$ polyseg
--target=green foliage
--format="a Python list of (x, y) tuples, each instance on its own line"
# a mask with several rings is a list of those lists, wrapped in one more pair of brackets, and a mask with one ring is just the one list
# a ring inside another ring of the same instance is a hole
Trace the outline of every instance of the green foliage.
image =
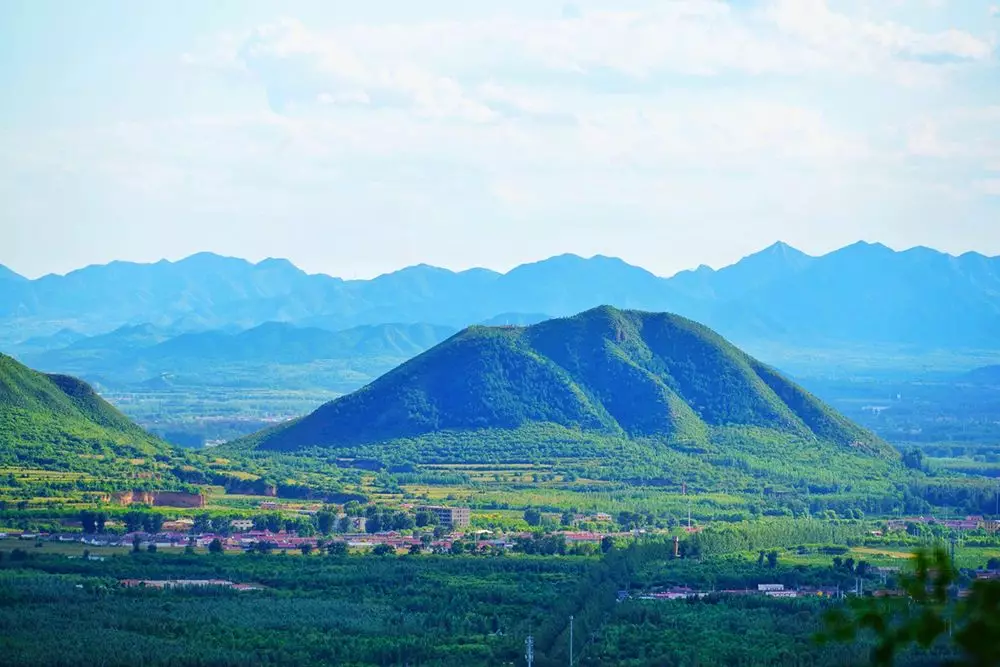
[(373, 453), (378, 460), (412, 454), (415, 460), (431, 460), (446, 442), (428, 451), (407, 445), (413, 441), (426, 442), (427, 436), (460, 438), (467, 433), (511, 434), (509, 456), (522, 461), (560, 451), (519, 437), (520, 430), (538, 428), (561, 432), (581, 445), (573, 455), (606, 455), (621, 443), (644, 441), (642, 450), (655, 442), (696, 454), (712, 448), (718, 433), (767, 433), (806, 444), (815, 452), (856, 459), (890, 461), (897, 458), (891, 449), (764, 365), (758, 363), (704, 327), (673, 315), (620, 311), (607, 307), (525, 328), (471, 328), (392, 371), (361, 390), (327, 404), (310, 415), (231, 444), (226, 451), (253, 449), (300, 452), (320, 448)]
[(940, 547), (933, 550), (922, 550), (917, 552), (914, 572), (900, 577), (901, 595), (882, 598), (863, 598), (852, 600), (848, 609), (830, 610), (827, 619), (828, 630), (820, 636), (824, 640), (854, 641), (859, 634), (870, 633), (876, 638), (871, 654), (872, 664), (891, 666), (903, 651), (915, 644), (925, 651), (935, 647), (955, 655), (956, 664), (986, 666), (1000, 664), (1000, 645), (996, 641), (1000, 628), (1000, 580), (975, 580), (964, 600), (957, 597), (958, 574), (946, 550)]
[(58, 375), (46, 375), (33, 371), (7, 356), (0, 354), (0, 465), (69, 470), (86, 470), (98, 468), (108, 459), (107, 468), (122, 467), (114, 460), (145, 459), (169, 453), (169, 446), (145, 432), (97, 395), (88, 385), (77, 379)]

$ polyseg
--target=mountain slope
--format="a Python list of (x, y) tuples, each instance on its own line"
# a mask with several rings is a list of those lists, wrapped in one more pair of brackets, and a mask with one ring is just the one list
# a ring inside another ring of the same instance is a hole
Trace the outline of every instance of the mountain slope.
[[(368, 325), (337, 332), (272, 322), (234, 334), (218, 331), (181, 334), (171, 338), (153, 326), (126, 327), (105, 335), (85, 339), (63, 349), (22, 356), (32, 366), (46, 370), (62, 369), (112, 387), (124, 387), (165, 374), (179, 376), (182, 382), (198, 384), (252, 386), (255, 378), (259, 386), (268, 386), (280, 378), (283, 383), (293, 381), (299, 387), (311, 377), (317, 382), (312, 386), (330, 387), (341, 391), (357, 388), (359, 381), (345, 388), (344, 376), (370, 378), (435, 345), (454, 333), (454, 328), (425, 324), (394, 324)], [(314, 364), (332, 360), (339, 363), (318, 366)]]
[(1000, 365), (992, 365), (975, 369), (964, 374), (961, 378), (962, 381), (978, 385), (1000, 386)]
[(77, 469), (82, 458), (131, 458), (148, 456), (169, 451), (167, 445), (141, 429), (97, 395), (89, 385), (75, 378), (62, 375), (46, 375), (29, 369), (8, 356), (0, 354), (0, 462), (4, 465), (32, 466)]
[(0, 339), (14, 343), (69, 327), (88, 336), (143, 321), (178, 332), (253, 327), (272, 321), (333, 330), (390, 322), (432, 322), (457, 328), (490, 320), (503, 313), (545, 313), (561, 317), (606, 303), (625, 308), (676, 312), (703, 322), (742, 344), (767, 340), (802, 348), (880, 344), (997, 349), (996, 330), (1000, 329), (1000, 259), (970, 253), (957, 257), (925, 248), (897, 252), (880, 245), (861, 243), (815, 258), (780, 243), (717, 271), (704, 267), (665, 279), (614, 257), (562, 255), (517, 267), (503, 274), (481, 269), (456, 272), (422, 264), (367, 280), (346, 280), (304, 273), (283, 259), (256, 263), (204, 253), (179, 261), (144, 265), (118, 262), (35, 280), (0, 280)]
[(27, 282), (27, 278), (24, 277), (3, 265), (0, 265), (0, 283), (10, 282), (11, 283), (20, 283)]
[(839, 341), (855, 343), (882, 343), (936, 347), (997, 349), (996, 331), (1000, 331), (1000, 258), (990, 258), (971, 253), (956, 257), (925, 248), (896, 252), (880, 244), (858, 243), (815, 260), (796, 273), (794, 279), (765, 284), (744, 295), (737, 310), (719, 308), (712, 322), (728, 332), (739, 332), (746, 313), (761, 315), (784, 330), (779, 333), (803, 346)]
[[(307, 416), (232, 445), (287, 452), (319, 447), (349, 450), (371, 445), (366, 452), (380, 451), (378, 445), (427, 435), (494, 430), (516, 433), (520, 429), (557, 427), (576, 437), (658, 441), (711, 448), (715, 437), (738, 432), (753, 438), (763, 433), (807, 443), (817, 452), (887, 460), (894, 456), (887, 445), (839, 415), (770, 368), (747, 356), (706, 327), (677, 316), (600, 307), (570, 318), (553, 320), (528, 327), (471, 327), (356, 392), (326, 404)], [(524, 459), (533, 443), (513, 443), (510, 456)], [(382, 448), (383, 455), (392, 451), (391, 443)]]

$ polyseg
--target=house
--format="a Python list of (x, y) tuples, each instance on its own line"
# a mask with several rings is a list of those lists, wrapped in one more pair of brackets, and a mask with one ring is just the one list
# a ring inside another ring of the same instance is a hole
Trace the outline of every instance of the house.
[(253, 520), (247, 519), (235, 519), (230, 521), (230, 526), (232, 530), (237, 531), (247, 531), (252, 529), (254, 524)]
[(593, 518), (596, 522), (612, 522), (612, 515), (605, 513), (596, 513)]
[(274, 501), (262, 501), (259, 506), (261, 510), (275, 510), (278, 508), (278, 504)]
[(774, 590), (765, 592), (768, 597), (781, 598), (794, 598), (798, 597), (797, 591), (791, 590)]
[(471, 509), (466, 507), (422, 506), (417, 508), (420, 511), (430, 512), (436, 516), (440, 525), (454, 528), (470, 526)]
[(169, 532), (189, 532), (195, 523), (192, 519), (180, 519), (169, 521), (165, 521), (162, 525), (162, 530)]
[(770, 592), (781, 592), (785, 590), (784, 585), (780, 584), (758, 584), (758, 591), (767, 593)]
[(566, 532), (562, 534), (567, 542), (572, 543), (587, 542), (600, 543), (603, 538), (602, 534), (585, 532)]

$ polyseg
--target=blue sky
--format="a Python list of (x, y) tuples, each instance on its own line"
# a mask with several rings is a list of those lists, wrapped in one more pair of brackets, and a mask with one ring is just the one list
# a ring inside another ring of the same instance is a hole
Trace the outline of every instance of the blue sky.
[(31, 277), (117, 259), (152, 261), (206, 250), (253, 259), (282, 255), (308, 271), (363, 278), (414, 263), (502, 269), (562, 252), (615, 255), (664, 275), (699, 264), (724, 265), (780, 239), (815, 254), (864, 238), (900, 248), (924, 244), (957, 253), (972, 249), (1000, 255), (1000, 2), (972, 0), (688, 0), (579, 2), (431, 0), (170, 2), (11, 0), (0, 4), (0, 263)]

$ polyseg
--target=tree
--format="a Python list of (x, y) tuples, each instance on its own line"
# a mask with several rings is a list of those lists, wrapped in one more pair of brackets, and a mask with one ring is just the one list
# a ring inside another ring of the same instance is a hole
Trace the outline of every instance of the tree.
[(560, 524), (565, 527), (573, 525), (574, 517), (573, 513), (566, 511), (561, 515)]
[(273, 533), (277, 533), (281, 531), (283, 524), (283, 519), (279, 513), (271, 513), (265, 516), (265, 526), (267, 530)]
[(409, 549), (409, 554), (414, 555), (418, 555), (422, 553), (423, 549), (420, 544), (412, 544)]
[(323, 535), (328, 535), (333, 532), (336, 520), (336, 516), (331, 511), (321, 511), (316, 514), (316, 523), (318, 532)]
[(763, 567), (766, 559), (766, 554), (764, 550), (760, 550), (757, 561), (757, 567)]
[(912, 448), (903, 453), (902, 460), (906, 467), (917, 470), (925, 470), (924, 454), (920, 449)]
[(460, 540), (456, 540), (452, 542), (450, 549), (450, 553), (454, 555), (459, 555), (465, 552), (466, 548), (464, 544)]
[(191, 532), (195, 534), (203, 534), (209, 532), (212, 528), (212, 523), (211, 516), (206, 513), (201, 513), (195, 517)]
[(618, 514), (617, 522), (623, 529), (628, 530), (638, 529), (644, 525), (644, 520), (642, 515), (636, 512), (627, 511), (623, 511)]
[(141, 537), (137, 534), (133, 536), (132, 545), (132, 553), (138, 553), (141, 548)]
[(327, 548), (328, 555), (337, 557), (346, 556), (348, 553), (348, 546), (346, 542), (336, 541), (330, 543)]
[(821, 641), (854, 641), (861, 632), (870, 632), (876, 637), (871, 656), (873, 664), (883, 666), (893, 665), (899, 653), (915, 643), (926, 650), (946, 635), (950, 636), (952, 650), (961, 657), (957, 664), (982, 666), (1000, 664), (1000, 643), (994, 640), (1000, 633), (1000, 580), (976, 580), (963, 600), (953, 594), (958, 575), (946, 551), (940, 547), (931, 552), (924, 550), (917, 552), (915, 573), (901, 575), (900, 582), (905, 595), (898, 597), (852, 599), (847, 609), (838, 608), (826, 613), (827, 632), (820, 636)]
[(150, 553), (156, 553), (157, 549), (157, 546), (155, 542), (150, 542), (147, 546), (147, 551)]
[(415, 518), (415, 526), (420, 527), (433, 526), (438, 524), (438, 518), (435, 513), (424, 510), (416, 511)]
[(123, 520), (126, 532), (130, 533), (139, 531), (142, 527), (144, 515), (142, 512), (136, 510), (132, 510), (123, 515)]
[(1000, 558), (993, 557), (988, 560), (987, 565), (987, 570), (1000, 570)]
[(610, 536), (607, 535), (602, 538), (601, 543), (601, 551), (606, 554), (614, 548), (614, 539)]
[(387, 544), (382, 543), (375, 546), (372, 550), (372, 554), (376, 556), (386, 556), (395, 554), (395, 548)]
[(313, 543), (305, 542), (300, 544), (299, 548), (302, 555), (307, 556), (311, 554), (313, 550)]
[(208, 549), (210, 554), (221, 554), (225, 551), (222, 543), (217, 537), (210, 542)]
[(231, 520), (225, 516), (219, 516), (211, 520), (211, 529), (213, 533), (224, 536), (229, 536), (231, 533)]
[(523, 518), (529, 526), (539, 526), (541, 522), (541, 512), (535, 508), (529, 508), (524, 511)]
[(82, 510), (79, 516), (82, 526), (83, 532), (86, 534), (94, 534), (97, 530), (96, 516), (93, 512), (86, 510)]
[(767, 555), (767, 564), (768, 568), (775, 569), (777, 566), (779, 555), (777, 551), (771, 550)]
[(144, 514), (142, 521), (142, 526), (144, 531), (151, 534), (157, 533), (161, 530), (164, 520), (163, 516), (156, 512), (149, 512)]

